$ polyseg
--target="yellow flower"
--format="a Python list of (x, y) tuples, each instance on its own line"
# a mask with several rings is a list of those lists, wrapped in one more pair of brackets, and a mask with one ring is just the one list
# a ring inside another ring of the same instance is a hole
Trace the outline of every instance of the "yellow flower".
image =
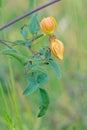
[(56, 37), (54, 35), (50, 37), (50, 49), (53, 55), (61, 60), (63, 59), (64, 51), (64, 46), (62, 42), (60, 40), (56, 39)]
[(57, 29), (58, 27), (57, 23), (55, 19), (56, 18), (54, 18), (50, 16), (50, 17), (45, 18), (40, 22), (40, 26), (41, 30), (44, 34), (52, 34), (53, 33), (55, 28)]

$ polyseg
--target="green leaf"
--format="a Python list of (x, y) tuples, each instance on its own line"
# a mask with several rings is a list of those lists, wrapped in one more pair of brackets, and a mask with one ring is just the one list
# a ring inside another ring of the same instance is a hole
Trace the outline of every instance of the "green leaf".
[(25, 44), (25, 46), (29, 46), (33, 43), (30, 41), (26, 41)]
[(31, 11), (34, 7), (34, 0), (29, 0), (29, 8)]
[(48, 61), (49, 63), (53, 68), (56, 73), (58, 78), (61, 78), (62, 75), (60, 69), (58, 65), (55, 61), (51, 60)]
[(45, 115), (46, 112), (48, 108), (49, 104), (49, 98), (48, 94), (46, 90), (42, 88), (39, 88), (39, 94), (38, 92), (39, 101), (39, 105), (40, 111), (38, 115), (38, 117), (40, 117), (44, 115)]
[(29, 78), (29, 82), (28, 87), (24, 90), (23, 95), (28, 96), (26, 95), (32, 94), (35, 90), (36, 92), (36, 90), (39, 86), (39, 85), (36, 81), (35, 77), (31, 77), (33, 78)]
[(39, 72), (37, 76), (37, 80), (38, 84), (42, 85), (48, 82), (48, 78), (47, 74), (43, 72)]
[(51, 52), (49, 48), (48, 50), (46, 50), (45, 54), (45, 58), (48, 59), (51, 57)]
[(15, 43), (20, 44), (24, 44), (26, 42), (22, 40), (16, 40)]
[(5, 49), (1, 51), (0, 50), (0, 54), (7, 55), (9, 55), (15, 58), (23, 65), (27, 64), (27, 58), (26, 57), (19, 54), (18, 53), (16, 50), (10, 49)]
[(29, 25), (29, 29), (30, 33), (34, 34), (38, 32), (39, 30), (39, 26), (38, 17), (38, 13), (35, 13), (32, 18)]
[(24, 39), (27, 39), (28, 33), (27, 27), (25, 26), (21, 29), (21, 33)]

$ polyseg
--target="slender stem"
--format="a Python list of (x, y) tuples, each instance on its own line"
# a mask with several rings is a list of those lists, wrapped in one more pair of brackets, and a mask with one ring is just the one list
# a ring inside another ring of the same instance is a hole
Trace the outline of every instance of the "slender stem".
[(6, 42), (0, 41), (0, 43), (6, 46), (10, 49), (12, 49), (12, 47), (5, 43)]
[(55, 3), (61, 1), (59, 0), (52, 0), (52, 1), (46, 4), (35, 9), (19, 17), (12, 21), (1, 27), (0, 26), (0, 31), (14, 24), (19, 21), (32, 14), (38, 11), (44, 9), (42, 8), (46, 8), (46, 7), (51, 5)]
[[(22, 41), (24, 42), (20, 44), (17, 42), (13, 42), (9, 40), (5, 40), (0, 38), (0, 43), (4, 44), (5, 43), (10, 43), (14, 45), (23, 45), (25, 41)], [(38, 39), (42, 37), (43, 36), (45, 35), (41, 34), (39, 35), (38, 35), (35, 37), (31, 39), (26, 39), (29, 40), (31, 42), (33, 42)]]

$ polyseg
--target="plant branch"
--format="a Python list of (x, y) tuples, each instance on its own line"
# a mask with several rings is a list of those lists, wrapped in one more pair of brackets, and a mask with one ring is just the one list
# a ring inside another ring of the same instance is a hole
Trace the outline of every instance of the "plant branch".
[(4, 42), (0, 40), (0, 43), (6, 46), (10, 49), (11, 49), (13, 48)]
[(1, 27), (0, 26), (0, 31), (1, 31), (6, 28), (7, 28), (12, 25), (19, 21), (32, 14), (38, 11), (44, 9), (42, 8), (46, 8), (46, 7), (51, 5), (55, 3), (61, 1), (59, 0), (52, 0), (52, 1), (48, 3), (37, 8), (19, 17), (12, 21)]

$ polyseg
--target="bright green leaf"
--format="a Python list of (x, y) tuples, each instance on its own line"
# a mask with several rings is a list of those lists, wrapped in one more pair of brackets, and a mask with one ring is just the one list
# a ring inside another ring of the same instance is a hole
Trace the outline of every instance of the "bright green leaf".
[(58, 78), (61, 78), (62, 74), (61, 76), (61, 72), (60, 69), (58, 65), (55, 61), (51, 60), (48, 61), (49, 63), (53, 68), (56, 73)]
[(20, 44), (24, 44), (26, 42), (22, 40), (16, 40), (15, 43)]
[(39, 26), (38, 17), (38, 13), (35, 13), (32, 18), (29, 24), (29, 29), (30, 33), (34, 34), (38, 32), (39, 30)]
[(39, 94), (38, 92), (39, 101), (39, 105), (40, 111), (38, 115), (38, 117), (40, 117), (44, 115), (45, 115), (46, 112), (48, 108), (49, 104), (49, 98), (48, 94), (46, 90), (42, 88), (39, 88)]

